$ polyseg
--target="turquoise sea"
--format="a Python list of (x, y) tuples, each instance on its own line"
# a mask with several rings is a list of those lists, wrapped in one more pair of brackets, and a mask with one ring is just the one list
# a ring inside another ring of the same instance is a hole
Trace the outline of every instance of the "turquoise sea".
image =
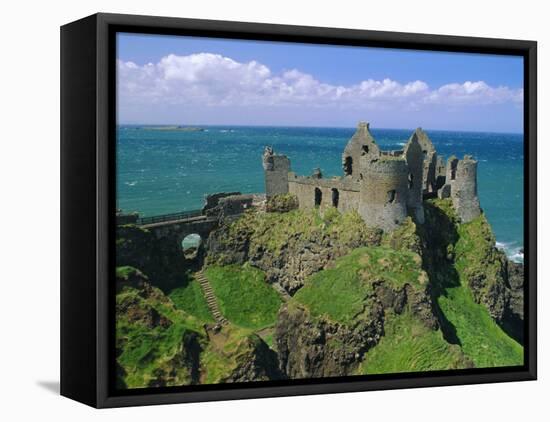
[[(271, 145), (277, 153), (286, 154), (291, 160), (293, 170), (298, 174), (309, 175), (315, 167), (321, 167), (324, 176), (341, 175), (341, 153), (356, 129), (350, 128), (207, 126), (204, 131), (174, 131), (135, 125), (120, 125), (117, 131), (117, 207), (127, 212), (138, 211), (142, 217), (202, 208), (205, 194), (224, 191), (240, 191), (244, 193), (264, 192), (261, 156), (265, 145)], [(523, 246), (523, 134), (486, 133), (426, 130), (440, 155), (447, 157), (454, 154), (461, 158), (465, 154), (472, 154), (478, 161), (478, 185), (480, 202), (495, 232), (498, 246), (504, 249), (513, 260), (522, 261), (520, 250)], [(372, 134), (382, 149), (401, 149), (412, 132), (412, 129), (371, 129)]]

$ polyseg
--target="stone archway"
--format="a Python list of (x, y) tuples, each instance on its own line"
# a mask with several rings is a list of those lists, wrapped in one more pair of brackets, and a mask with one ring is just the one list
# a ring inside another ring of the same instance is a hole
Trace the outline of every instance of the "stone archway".
[(203, 245), (203, 239), (201, 235), (197, 233), (191, 233), (186, 236), (182, 239), (180, 243), (183, 254), (186, 259), (196, 259), (199, 255), (199, 250)]

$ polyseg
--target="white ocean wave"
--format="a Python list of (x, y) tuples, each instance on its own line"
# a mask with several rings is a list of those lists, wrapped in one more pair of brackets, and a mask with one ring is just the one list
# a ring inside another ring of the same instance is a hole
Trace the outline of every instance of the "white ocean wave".
[(124, 184), (128, 186), (133, 186), (137, 185), (138, 182), (137, 181), (134, 181), (130, 182), (125, 182)]
[(523, 263), (524, 259), (523, 246), (517, 244), (517, 242), (502, 242), (496, 241), (495, 246), (499, 249), (505, 252), (505, 253), (510, 260), (514, 262)]

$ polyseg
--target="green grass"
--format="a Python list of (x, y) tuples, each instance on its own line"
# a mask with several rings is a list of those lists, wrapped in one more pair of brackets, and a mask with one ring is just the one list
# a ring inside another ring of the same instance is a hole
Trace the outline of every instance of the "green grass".
[(130, 275), (138, 271), (137, 269), (131, 266), (117, 266), (116, 269), (116, 277), (120, 279), (126, 280)]
[(229, 237), (236, 236), (240, 233), (250, 233), (251, 249), (258, 245), (276, 255), (280, 253), (282, 249), (291, 239), (300, 238), (305, 239), (312, 238), (316, 239), (325, 234), (337, 238), (339, 243), (343, 245), (353, 242), (362, 245), (379, 244), (381, 231), (367, 227), (360, 216), (355, 210), (341, 214), (335, 209), (331, 208), (322, 212), (317, 209), (298, 209), (283, 213), (273, 212), (268, 213), (254, 212), (247, 213), (231, 225), (229, 231)]
[(385, 334), (374, 348), (370, 349), (358, 370), (358, 374), (376, 374), (456, 369), (471, 366), (458, 346), (447, 343), (440, 330), (435, 331), (428, 328), (420, 321), (408, 312), (398, 315), (391, 312), (386, 314), (384, 326)]
[(258, 338), (251, 334), (250, 330), (240, 328), (233, 325), (225, 326), (222, 333), (226, 338), (222, 346), (217, 346), (211, 342), (207, 346), (201, 354), (201, 383), (208, 384), (213, 384), (223, 382), (235, 370), (245, 361), (249, 360), (250, 354), (255, 346)]
[(275, 335), (274, 331), (273, 331), (262, 337), (263, 341), (268, 345), (268, 347), (274, 350), (274, 344), (275, 340), (274, 335)]
[(455, 245), (454, 249), (456, 256), (456, 262), (455, 266), (461, 277), (461, 281), (463, 285), (468, 285), (468, 280), (484, 279), (484, 287), (477, 292), (478, 295), (486, 295), (490, 291), (491, 287), (497, 284), (504, 284), (502, 278), (503, 262), (505, 258), (503, 252), (495, 248), (495, 238), (486, 217), (483, 214), (466, 224), (462, 224), (458, 226), (459, 239)]
[(277, 313), (282, 301), (277, 292), (266, 282), (263, 272), (247, 265), (241, 266), (230, 265), (226, 266), (211, 266), (204, 270), (218, 300), (222, 314), (232, 323), (241, 327), (251, 329), (259, 329), (273, 325), (276, 321)]
[(119, 353), (117, 360), (126, 373), (122, 380), (127, 388), (137, 388), (150, 386), (150, 382), (158, 378), (159, 373), (171, 373), (169, 385), (182, 385), (190, 383), (189, 368), (179, 363), (186, 352), (183, 347), (183, 339), (186, 334), (197, 333), (201, 332), (200, 321), (176, 309), (173, 304), (159, 289), (153, 288), (153, 294), (144, 298), (138, 289), (126, 287), (116, 296), (117, 308), (125, 309), (124, 303), (132, 303), (134, 307), (145, 310), (153, 309), (171, 322), (167, 327), (157, 326), (150, 328), (138, 320), (131, 322), (126, 314), (117, 312), (116, 333), (117, 349)]
[(503, 330), (494, 320), (485, 306), (476, 302), (469, 281), (472, 277), (479, 277), (484, 280), (484, 289), (476, 294), (483, 295), (500, 276), (502, 253), (494, 248), (495, 238), (484, 214), (466, 224), (457, 224), (456, 217), (450, 200), (431, 200), (429, 204), (428, 212), (434, 219), (431, 224), (447, 227), (446, 232), (451, 232), (450, 227), (455, 227), (456, 233), (451, 236), (441, 236), (437, 247), (451, 250), (455, 256), (454, 263), (439, 262), (440, 267), (437, 276), (432, 278), (437, 292), (437, 302), (443, 314), (455, 331), (463, 351), (473, 362), (476, 367), (493, 367), (523, 365), (523, 347), (508, 335)]
[(203, 294), (199, 283), (193, 277), (185, 287), (180, 287), (172, 290), (169, 295), (177, 308), (182, 310), (191, 315), (192, 315), (205, 322), (214, 322), (214, 320)]
[(464, 353), (474, 362), (475, 366), (480, 368), (487, 367), (512, 366), (523, 364), (523, 347), (505, 333), (490, 316), (484, 305), (476, 304), (469, 289), (464, 286), (445, 288), (445, 294), (436, 299), (445, 316), (455, 328)]
[(393, 288), (401, 288), (406, 282), (413, 286), (419, 286), (427, 282), (427, 276), (421, 269), (421, 260), (418, 255), (407, 251), (397, 251), (384, 247), (366, 247), (356, 249), (351, 253), (337, 260), (334, 268), (326, 269), (315, 274), (307, 280), (305, 286), (296, 293), (294, 300), (307, 306), (313, 316), (327, 318), (335, 322), (346, 324), (351, 322), (357, 314), (362, 311), (366, 297), (372, 293), (372, 281), (382, 280), (388, 282)]

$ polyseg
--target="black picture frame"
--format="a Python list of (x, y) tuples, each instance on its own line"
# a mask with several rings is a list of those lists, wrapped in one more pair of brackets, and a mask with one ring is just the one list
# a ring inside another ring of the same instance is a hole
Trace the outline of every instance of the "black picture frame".
[[(532, 41), (481, 38), (264, 24), (99, 13), (61, 27), (61, 395), (98, 408), (188, 402), (299, 395), (513, 381), (534, 380), (537, 375), (536, 275), (537, 245), (536, 151), (537, 141), (537, 43)], [(115, 200), (114, 180), (115, 92), (115, 36), (117, 32), (183, 35), (325, 44), (363, 46), (455, 52), (472, 52), (505, 55), (518, 55), (524, 57), (524, 99), (525, 173), (524, 198), (525, 316), (525, 358), (523, 367), (495, 368), (268, 382), (195, 386), (191, 388), (178, 387), (116, 391), (113, 385), (114, 361), (113, 297)]]

